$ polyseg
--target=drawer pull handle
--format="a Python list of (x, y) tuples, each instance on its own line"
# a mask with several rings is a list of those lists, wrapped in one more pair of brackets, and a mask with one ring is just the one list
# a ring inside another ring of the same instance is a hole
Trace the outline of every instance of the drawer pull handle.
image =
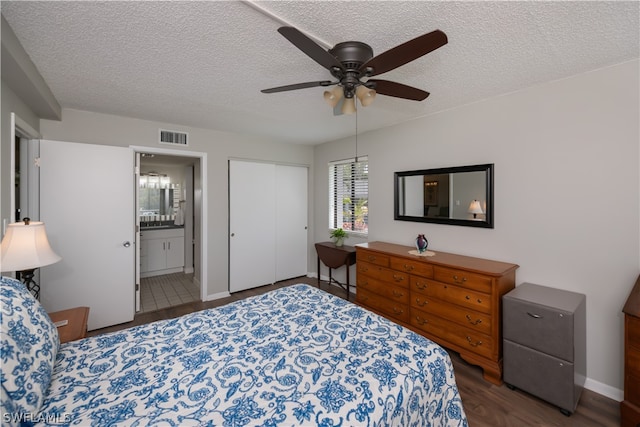
[(404, 310), (396, 308), (398, 307), (393, 307), (393, 312), (396, 314), (401, 314), (405, 311)]
[(359, 299), (363, 302), (364, 302), (368, 300), (370, 298), (367, 296), (363, 296)]
[(369, 255), (367, 258), (369, 261), (375, 261), (376, 259), (376, 257), (374, 256)]
[(466, 276), (465, 278), (464, 276), (461, 281), (456, 274), (455, 276), (454, 274), (453, 278), (456, 283), (461, 284), (465, 283), (467, 280)]
[(405, 270), (410, 271), (411, 271), (415, 268), (413, 267), (415, 266), (411, 265), (404, 264), (403, 266)]
[(482, 341), (478, 341), (474, 343), (471, 338), (472, 337), (466, 336), (467, 340), (472, 347), (479, 347), (477, 346), (482, 345)]
[(543, 316), (536, 314), (532, 314), (534, 313), (527, 312), (528, 315), (533, 318), (538, 319), (543, 318)]
[(360, 285), (361, 286), (368, 286), (368, 280), (365, 280), (361, 282)]
[(428, 304), (428, 300), (426, 300), (422, 301), (420, 298), (416, 298), (416, 303), (417, 305), (422, 307)]
[(397, 297), (401, 297), (405, 294), (396, 290), (392, 290), (393, 296)]
[(468, 320), (470, 324), (475, 325), (477, 325), (481, 323), (483, 321), (480, 319), (478, 319), (474, 321), (472, 321), (472, 318), (468, 315), (466, 315), (466, 319)]
[(421, 325), (424, 325), (428, 323), (428, 320), (422, 318), (418, 316), (416, 316), (416, 322)]
[(404, 280), (404, 276), (398, 276), (400, 275), (393, 274), (393, 277), (396, 282), (400, 282), (400, 281)]
[(361, 266), (361, 271), (366, 272), (368, 271), (368, 267), (364, 266), (362, 268)]
[(419, 289), (423, 290), (427, 288), (427, 284), (425, 284), (420, 282), (416, 282), (416, 287)]

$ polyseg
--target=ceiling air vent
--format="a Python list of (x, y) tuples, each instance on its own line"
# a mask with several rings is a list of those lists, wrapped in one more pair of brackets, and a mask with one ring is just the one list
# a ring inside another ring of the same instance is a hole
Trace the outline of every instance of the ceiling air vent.
[(172, 144), (186, 146), (188, 145), (188, 134), (186, 133), (174, 131), (164, 130), (160, 129), (160, 143), (168, 144)]

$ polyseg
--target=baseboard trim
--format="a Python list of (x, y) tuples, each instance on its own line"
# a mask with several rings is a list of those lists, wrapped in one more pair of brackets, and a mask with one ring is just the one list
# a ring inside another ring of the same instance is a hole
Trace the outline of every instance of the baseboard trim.
[(230, 293), (227, 291), (223, 291), (225, 292), (222, 292), (210, 295), (207, 295), (204, 301), (210, 301), (225, 298), (230, 296)]
[(585, 384), (585, 388), (609, 398), (621, 402), (624, 398), (624, 394), (623, 390), (619, 389), (592, 379), (586, 377)]

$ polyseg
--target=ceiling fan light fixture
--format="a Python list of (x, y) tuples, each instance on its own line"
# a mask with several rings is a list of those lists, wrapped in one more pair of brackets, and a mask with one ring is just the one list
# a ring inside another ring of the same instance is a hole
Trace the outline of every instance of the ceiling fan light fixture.
[(362, 106), (366, 107), (372, 104), (374, 100), (376, 95), (376, 91), (367, 87), (363, 85), (359, 85), (356, 90), (356, 97), (359, 99)]
[(342, 87), (338, 86), (335, 87), (329, 91), (325, 91), (323, 96), (325, 100), (332, 108), (336, 106), (339, 102), (343, 96), (343, 91)]
[(343, 104), (342, 109), (342, 113), (345, 114), (352, 114), (356, 112), (355, 98), (351, 97), (349, 98), (345, 98)]

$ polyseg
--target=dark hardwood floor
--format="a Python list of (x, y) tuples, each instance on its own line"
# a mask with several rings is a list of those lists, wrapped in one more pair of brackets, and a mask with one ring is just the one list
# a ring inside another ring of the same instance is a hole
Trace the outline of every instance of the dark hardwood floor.
[[(569, 417), (564, 416), (556, 407), (519, 390), (511, 390), (505, 386), (496, 386), (483, 380), (481, 369), (462, 360), (457, 353), (449, 351), (454, 367), (456, 379), (470, 427), (533, 426), (564, 426), (575, 427), (620, 426), (619, 403), (589, 390), (584, 389), (576, 412)], [(199, 310), (216, 307), (251, 296), (258, 295), (279, 288), (298, 283), (317, 284), (316, 279), (301, 277), (278, 283), (236, 293), (226, 298), (205, 302), (193, 302), (156, 311), (137, 315), (132, 322), (89, 332), (89, 336), (115, 331), (164, 319), (173, 318)], [(346, 298), (346, 292), (341, 288), (322, 282), (322, 289), (342, 298)], [(352, 293), (351, 302), (356, 298)]]

